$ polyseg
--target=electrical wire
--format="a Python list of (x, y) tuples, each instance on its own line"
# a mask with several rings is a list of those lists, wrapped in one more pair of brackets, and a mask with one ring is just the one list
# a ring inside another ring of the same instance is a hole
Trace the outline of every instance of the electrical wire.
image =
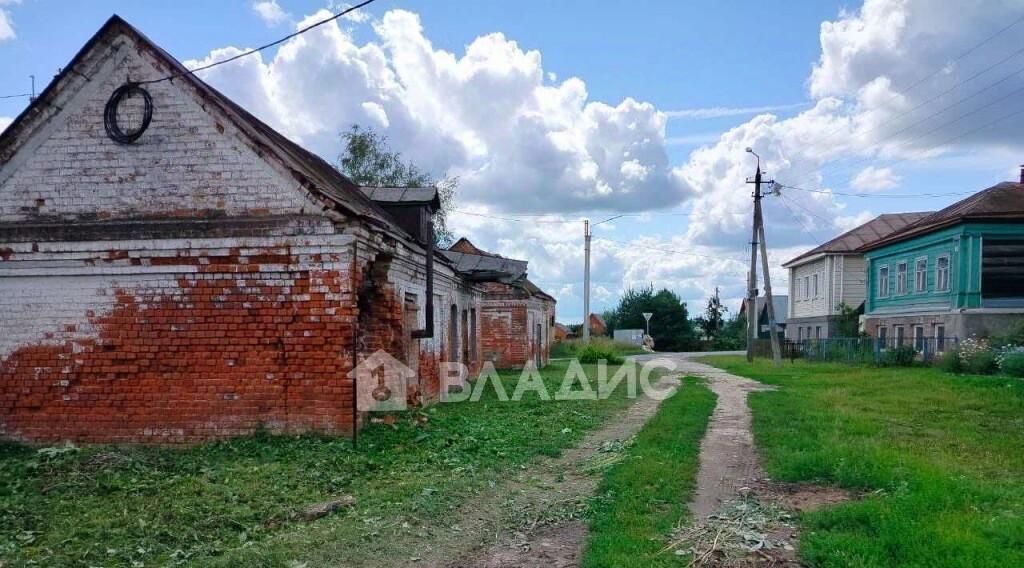
[(794, 219), (798, 221), (805, 233), (807, 234), (820, 246), (823, 241), (809, 228), (805, 222), (789, 205), (785, 198), (780, 201), (789, 212)]
[[(1024, 107), (1008, 114), (1000, 116), (993, 120), (968, 130), (925, 149), (913, 155), (907, 156), (889, 163), (890, 166), (919, 157), (936, 148), (945, 146), (962, 138), (1000, 123), (1004, 123), (1009, 119), (1018, 117), (1024, 113)], [(873, 198), (905, 198), (938, 197), (973, 194), (974, 192), (924, 193), (918, 194), (868, 194), (837, 192), (830, 190), (817, 188), (813, 189), (785, 184), (779, 184), (784, 188), (817, 193), (830, 193), (850, 197)]]
[[(1010, 23), (966, 50), (953, 60), (944, 64), (934, 71), (894, 94), (902, 96), (946, 70), (949, 64), (957, 63), (1012, 28), (1024, 21), (1024, 13)], [(922, 106), (976, 78), (991, 69), (1000, 65), (1024, 52), (1024, 47), (1004, 59), (983, 69), (969, 78), (958, 82), (945, 92), (929, 99), (896, 117), (894, 120), (913, 112)], [(845, 129), (841, 127), (834, 130), (826, 136), (823, 142), (829, 141)], [(801, 172), (798, 176), (803, 176), (810, 172)]]
[(170, 80), (210, 69), (214, 67), (235, 61), (242, 58), (265, 50), (283, 43), (322, 25), (336, 20), (354, 11), (364, 7), (376, 0), (364, 0), (364, 1), (348, 8), (323, 20), (314, 23), (284, 37), (264, 45), (222, 60), (181, 73), (172, 74), (161, 78), (137, 82), (140, 84), (152, 84)]

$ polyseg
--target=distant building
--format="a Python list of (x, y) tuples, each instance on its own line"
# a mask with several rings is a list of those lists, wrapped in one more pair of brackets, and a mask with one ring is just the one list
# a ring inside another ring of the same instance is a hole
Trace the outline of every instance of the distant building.
[(597, 314), (591, 313), (589, 317), (591, 336), (606, 336), (608, 332), (607, 324), (601, 316)]
[(1024, 174), (1022, 170), (1021, 183), (1000, 183), (920, 219), (899, 231), (861, 247), (859, 252), (864, 254), (869, 284), (864, 323), (867, 334), (901, 342), (912, 338), (918, 346), (929, 336), (941, 342), (947, 337), (990, 336), (1024, 319)]
[[(770, 320), (765, 296), (760, 296), (756, 298), (755, 309), (758, 318), (757, 331), (757, 337), (761, 339), (766, 339), (770, 338), (769, 332), (770, 328)], [(787, 316), (789, 301), (788, 296), (779, 296), (773, 295), (773, 305), (776, 321), (776, 331), (783, 337), (787, 328)], [(746, 317), (746, 301), (741, 303), (739, 315)]]
[(867, 244), (897, 233), (909, 225), (925, 217), (929, 213), (902, 213), (898, 214), (884, 214), (794, 258), (783, 265), (789, 272), (789, 297), (786, 333), (787, 339), (796, 341), (834, 337), (838, 334), (837, 319), (840, 314), (840, 306), (844, 304), (859, 310), (865, 299), (865, 285), (864, 256), (857, 250)]

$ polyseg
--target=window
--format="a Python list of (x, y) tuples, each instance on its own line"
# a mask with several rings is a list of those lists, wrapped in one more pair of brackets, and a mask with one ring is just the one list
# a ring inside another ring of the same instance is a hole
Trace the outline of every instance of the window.
[(902, 262), (897, 265), (896, 294), (905, 294), (907, 291), (907, 271), (908, 267), (906, 262)]
[(894, 345), (898, 347), (903, 345), (905, 335), (903, 326), (894, 326)]
[(888, 297), (889, 293), (889, 270), (888, 266), (881, 266), (878, 271), (878, 285), (876, 295), (881, 298)]
[(877, 330), (877, 336), (878, 342), (883, 348), (886, 344), (887, 336), (887, 327), (881, 325)]
[(913, 331), (913, 343), (915, 351), (924, 351), (924, 330), (923, 326), (914, 326)]
[(815, 329), (815, 339), (821, 339), (821, 326), (816, 326)]
[(927, 258), (921, 258), (916, 260), (915, 265), (915, 291), (920, 293), (927, 291)]
[(949, 267), (950, 259), (948, 255), (940, 256), (936, 259), (936, 275), (935, 279), (936, 285), (936, 290), (941, 291), (945, 291), (949, 290)]
[(805, 300), (810, 299), (810, 277), (805, 275), (804, 280), (804, 292), (803, 296)]
[(813, 297), (818, 299), (819, 295), (819, 277), (817, 273), (813, 275)]
[(797, 341), (802, 341), (803, 339), (803, 329), (802, 327), (798, 327), (797, 329), (798, 335)]
[(945, 329), (944, 325), (935, 325), (934, 335), (936, 344), (936, 352), (945, 352)]

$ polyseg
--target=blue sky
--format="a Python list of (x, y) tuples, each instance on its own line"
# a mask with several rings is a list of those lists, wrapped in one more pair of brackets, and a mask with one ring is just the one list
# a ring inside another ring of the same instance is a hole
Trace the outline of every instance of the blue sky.
[[(785, 290), (785, 273), (776, 267), (790, 256), (882, 212), (937, 209), (961, 197), (930, 194), (972, 192), (1011, 177), (1022, 156), (1012, 123), (972, 133), (971, 129), (1010, 112), (1021, 98), (983, 107), (1024, 84), (1010, 76), (1024, 59), (988, 69), (1015, 49), (1020, 29), (1009, 29), (962, 58), (962, 54), (1024, 13), (1024, 1), (975, 0), (955, 8), (922, 0), (869, 0), (865, 5), (830, 2), (484, 2), (380, 0), (367, 9), (368, 21), (342, 21), (337, 34), (312, 35), (287, 58), (271, 51), (256, 64), (202, 75), (280, 130), (330, 159), (338, 150), (336, 133), (352, 122), (368, 123), (387, 133), (395, 147), (441, 175), (461, 176), (456, 229), (494, 251), (531, 260), (531, 276), (560, 299), (559, 319), (581, 319), (581, 219), (631, 215), (597, 226), (594, 258), (595, 309), (609, 307), (624, 287), (650, 283), (675, 289), (697, 312), (716, 285), (731, 303), (742, 296), (750, 198), (742, 178), (752, 173), (753, 161), (742, 148), (755, 145), (769, 173), (793, 188), (765, 201), (776, 287)], [(314, 1), (150, 2), (2, 0), (0, 34), (0, 95), (27, 91), (30, 73), (41, 88), (113, 12), (119, 14), (179, 59), (198, 62), (227, 47), (247, 48), (278, 38), (328, 4)], [(25, 108), (25, 99), (0, 99), (0, 126)], [(379, 56), (386, 68), (368, 76), (364, 64)], [(278, 18), (260, 17), (260, 3), (273, 7)], [(259, 78), (291, 81), (270, 88)], [(301, 119), (294, 114), (337, 106)]]

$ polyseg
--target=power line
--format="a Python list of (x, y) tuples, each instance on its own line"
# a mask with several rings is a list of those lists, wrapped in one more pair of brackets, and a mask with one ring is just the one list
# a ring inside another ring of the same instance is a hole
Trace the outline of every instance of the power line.
[[(1008, 30), (1024, 21), (1023, 14), (1009, 24), (984, 39), (962, 53), (952, 61), (943, 65), (931, 73), (896, 93), (898, 95), (905, 95), (913, 89), (946, 70), (949, 63), (957, 63)], [(967, 79), (959, 81), (943, 92), (922, 102), (911, 109), (891, 119), (897, 120), (910, 114), (922, 107), (957, 88), (975, 79), (990, 70), (1010, 60), (1024, 52), (1024, 47), (996, 63), (988, 66)], [(821, 142), (827, 142), (843, 131), (845, 127), (839, 127), (828, 134)], [(814, 170), (806, 170), (795, 175), (793, 179), (801, 180)]]
[[(998, 117), (993, 120), (966, 131), (927, 148), (915, 154), (893, 161), (889, 165), (898, 164), (923, 155), (932, 149), (947, 145), (959, 139), (1016, 117), (1024, 113), (1024, 108), (1015, 111)], [(930, 193), (918, 194), (865, 194), (836, 192), (824, 189), (812, 189), (786, 185), (782, 185), (782, 187), (818, 193), (829, 193), (851, 197), (874, 198), (906, 198), (939, 197), (971, 194), (975, 192)]]
[(30, 97), (33, 95), (30, 93), (27, 93), (23, 94), (14, 94), (10, 95), (0, 96), (0, 99), (8, 99), (24, 97)]
[(787, 200), (784, 198), (780, 201), (794, 219), (798, 221), (805, 233), (806, 233), (820, 246), (823, 241), (808, 227), (804, 221), (788, 204)]
[(214, 67), (235, 61), (242, 58), (265, 50), (283, 43), (322, 25), (336, 20), (352, 12), (368, 5), (376, 0), (364, 0), (364, 1), (348, 8), (330, 17), (312, 24), (282, 38), (264, 45), (222, 60), (181, 73), (177, 73), (157, 79), (138, 82), (141, 84), (152, 84), (170, 80), (210, 69)]
[[(902, 142), (906, 144), (943, 129), (981, 111), (985, 110), (1014, 96), (1024, 92), (1024, 86), (1010, 92), (988, 103), (928, 130), (921, 132)], [(1001, 83), (1018, 75), (1024, 67), (1013, 72), (1002, 79), (950, 105), (875, 142), (879, 146), (883, 143), (947, 111)], [(861, 164), (878, 160), (874, 155), (836, 166), (838, 169), (823, 168), (822, 171), (834, 174), (838, 172), (849, 171)], [(875, 127), (865, 132), (870, 132), (880, 127)]]

